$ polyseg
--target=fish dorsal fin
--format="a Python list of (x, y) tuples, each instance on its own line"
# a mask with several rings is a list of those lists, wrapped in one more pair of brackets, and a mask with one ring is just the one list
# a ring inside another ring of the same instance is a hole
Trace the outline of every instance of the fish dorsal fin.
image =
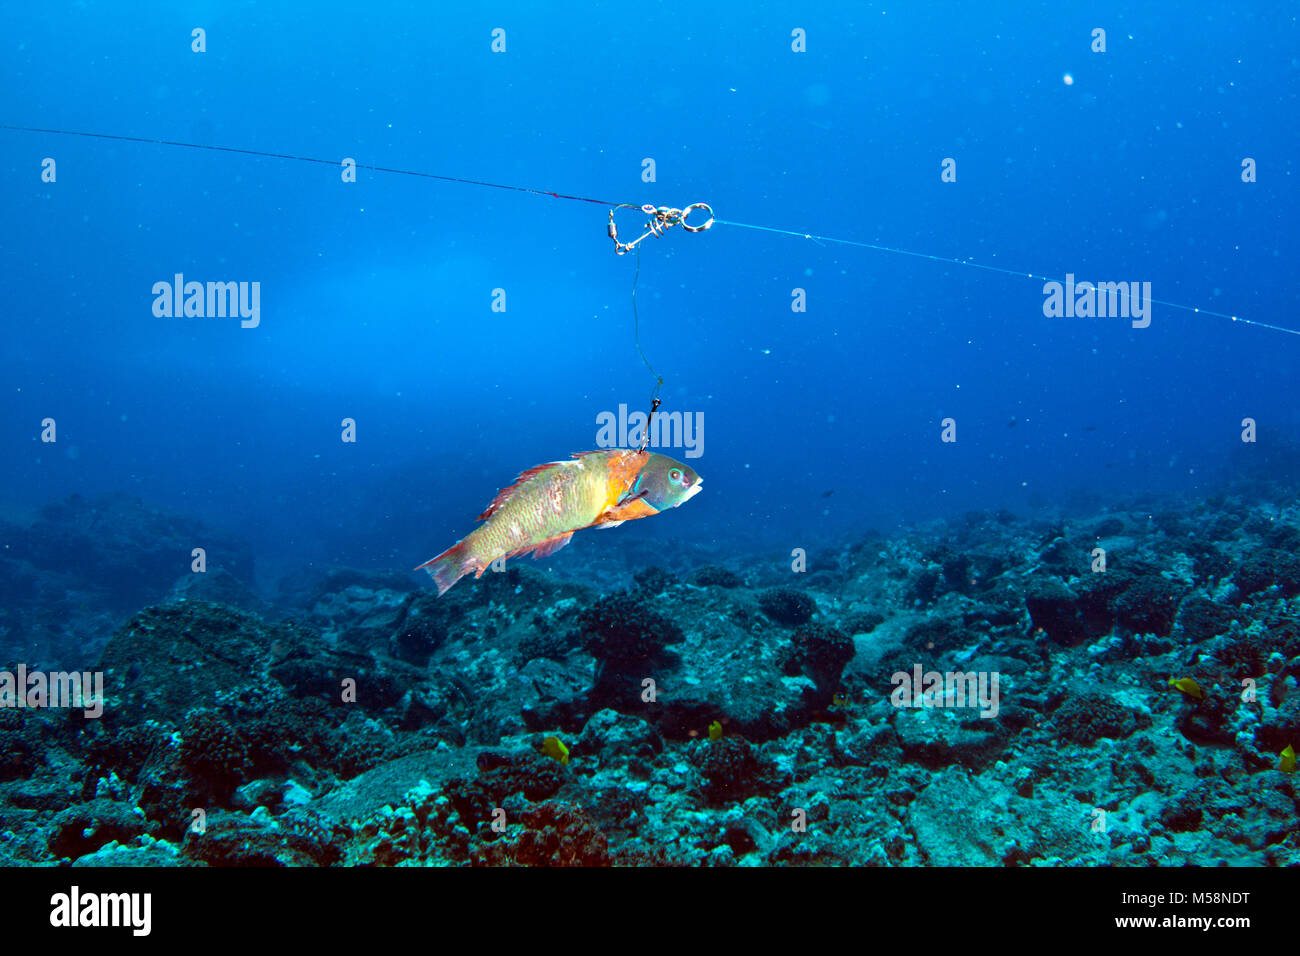
[(599, 449), (597, 450), (571, 453), (571, 458), (580, 460), (592, 456), (601, 456), (607, 464), (624, 469), (632, 467), (638, 472), (649, 458), (649, 453), (628, 449)]
[(562, 461), (560, 462), (550, 462), (535, 466), (520, 473), (512, 484), (500, 490), (484, 512), (478, 516), (478, 521), (484, 521), (490, 517), (507, 501), (522, 484), (534, 477), (553, 468), (570, 466), (572, 462)]

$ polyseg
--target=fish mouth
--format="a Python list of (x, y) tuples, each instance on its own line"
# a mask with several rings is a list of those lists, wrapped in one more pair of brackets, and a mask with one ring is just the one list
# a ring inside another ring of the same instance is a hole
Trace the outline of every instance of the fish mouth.
[(679, 507), (698, 493), (702, 488), (702, 479), (696, 482), (691, 488), (687, 490), (682, 498), (673, 507)]

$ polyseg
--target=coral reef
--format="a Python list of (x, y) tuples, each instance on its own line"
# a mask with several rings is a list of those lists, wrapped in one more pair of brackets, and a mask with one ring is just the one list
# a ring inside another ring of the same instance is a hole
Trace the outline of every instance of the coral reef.
[[(52, 544), (2, 560), (14, 583), (3, 626), (30, 636), (70, 592), (93, 604), (80, 621), (106, 621), (105, 587), (131, 606), (93, 649), (105, 677), (104, 716), (0, 708), (0, 863), (85, 866), (584, 865), (1300, 865), (1296, 777), (1278, 769), (1281, 749), (1300, 745), (1300, 588), (1294, 552), (1300, 541), (1300, 509), (1229, 493), (1211, 501), (1150, 502), (1028, 522), (999, 511), (854, 539), (818, 552), (809, 569), (701, 550), (671, 572), (646, 563), (621, 591), (514, 563), (437, 598), (414, 575), (337, 568), (294, 574), (269, 598), (252, 591), (246, 553), (205, 578), (171, 573), (173, 552), (199, 530), (117, 498), (52, 506), (37, 522)], [(55, 558), (59, 547), (106, 549), (84, 539), (117, 520), (111, 569)], [(7, 525), (0, 534), (16, 542), (32, 531)]]

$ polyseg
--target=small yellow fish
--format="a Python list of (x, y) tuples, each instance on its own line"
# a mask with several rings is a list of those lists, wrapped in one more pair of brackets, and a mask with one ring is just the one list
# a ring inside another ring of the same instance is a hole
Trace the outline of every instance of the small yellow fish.
[(569, 750), (561, 740), (555, 736), (549, 736), (544, 739), (541, 750), (544, 755), (556, 760), (566, 767), (569, 759)]
[(723, 735), (723, 729), (721, 723), (715, 719), (708, 727), (708, 737), (711, 742), (715, 742), (721, 739)]
[(834, 695), (829, 709), (836, 710), (847, 710), (851, 709), (851, 702), (847, 694), (840, 693)]
[(1199, 700), (1204, 698), (1204, 692), (1198, 683), (1192, 677), (1175, 678), (1171, 676), (1168, 682), (1168, 686), (1179, 690), (1186, 695)]
[(1296, 768), (1296, 755), (1292, 745), (1288, 744), (1280, 753), (1280, 760), (1278, 768), (1281, 772), (1288, 773), (1294, 773)]

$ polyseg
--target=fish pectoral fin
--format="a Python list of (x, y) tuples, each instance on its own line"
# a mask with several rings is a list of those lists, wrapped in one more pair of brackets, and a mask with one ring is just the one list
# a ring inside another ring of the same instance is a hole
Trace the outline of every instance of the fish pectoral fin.
[(635, 501), (639, 500), (645, 496), (646, 492), (641, 492), (633, 495), (630, 491), (616, 501), (616, 508), (620, 508), (630, 504)]
[(605, 529), (619, 527), (626, 519), (614, 520), (595, 525), (597, 529)]
[(553, 554), (568, 544), (573, 535), (573, 532), (566, 532), (547, 539), (538, 544), (533, 551), (533, 558), (539, 559)]
[(617, 505), (604, 511), (594, 524), (600, 527), (606, 527), (628, 520), (632, 520), (658, 514), (657, 510), (643, 500), (640, 495), (625, 503)]

